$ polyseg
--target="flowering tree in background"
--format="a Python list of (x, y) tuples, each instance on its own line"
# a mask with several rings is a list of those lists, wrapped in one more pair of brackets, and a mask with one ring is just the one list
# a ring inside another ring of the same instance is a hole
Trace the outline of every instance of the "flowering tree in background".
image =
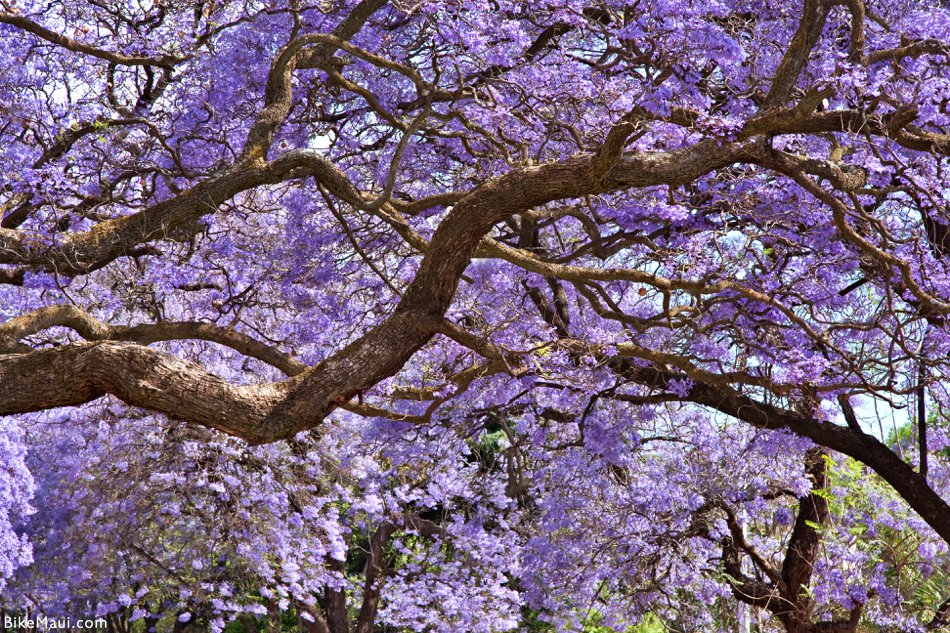
[[(107, 617), (112, 631), (168, 630), (447, 631), (755, 630), (800, 633), (941, 629), (950, 626), (950, 382), (950, 61), (950, 10), (935, 0), (652, 0), (422, 0), (164, 0), (128, 2), (0, 0), (0, 596), (6, 610)], [(884, 409), (909, 422), (887, 431), (870, 413)]]

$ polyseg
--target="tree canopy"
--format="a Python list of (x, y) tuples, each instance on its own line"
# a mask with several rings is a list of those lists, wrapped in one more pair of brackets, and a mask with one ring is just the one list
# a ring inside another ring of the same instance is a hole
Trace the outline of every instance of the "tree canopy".
[(323, 633), (433, 631), (755, 630), (795, 633), (937, 630), (950, 626), (950, 10), (937, 0), (125, 0), (0, 0), (0, 462), (0, 601), (5, 609), (106, 617), (115, 631), (298, 628)]

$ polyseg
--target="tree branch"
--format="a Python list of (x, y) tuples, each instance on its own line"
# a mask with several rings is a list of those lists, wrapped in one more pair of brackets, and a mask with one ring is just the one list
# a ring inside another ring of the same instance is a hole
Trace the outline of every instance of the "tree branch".
[(160, 341), (181, 340), (204, 340), (220, 344), (275, 367), (291, 377), (301, 373), (308, 368), (304, 363), (238, 331), (209, 323), (180, 321), (121, 326), (111, 325), (72, 305), (58, 305), (42, 308), (0, 324), (0, 354), (23, 352), (25, 348), (18, 342), (23, 338), (49, 328), (58, 326), (71, 328), (88, 341), (127, 341), (146, 345)]
[(58, 33), (25, 16), (4, 12), (0, 14), (0, 23), (9, 24), (49, 42), (71, 51), (80, 53), (119, 65), (132, 66), (152, 66), (169, 68), (188, 59), (188, 56), (161, 55), (155, 56), (132, 56), (104, 50)]

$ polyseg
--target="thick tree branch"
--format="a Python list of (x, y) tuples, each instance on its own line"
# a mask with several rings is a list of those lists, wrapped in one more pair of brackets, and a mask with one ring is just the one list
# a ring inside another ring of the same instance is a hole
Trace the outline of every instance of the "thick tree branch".
[[(564, 161), (517, 170), (479, 186), (457, 204), (436, 231), (415, 278), (392, 315), (374, 329), (322, 363), (282, 383), (254, 388), (236, 388), (200, 369), (153, 350), (116, 344), (72, 345), (5, 358), (0, 367), (0, 415), (83, 403), (110, 393), (130, 403), (232, 433), (257, 443), (290, 437), (303, 430), (315, 427), (336, 407), (398, 371), (442, 326), (442, 317), (449, 306), (463, 272), (485, 234), (500, 220), (554, 200), (585, 195), (605, 189), (684, 183), (743, 158), (743, 146), (710, 141), (667, 153), (643, 154), (623, 158), (599, 184), (589, 180), (592, 155), (582, 155)], [(302, 168), (322, 170), (331, 190), (346, 187), (348, 182), (313, 153), (296, 153), (262, 167), (256, 178), (283, 176)], [(192, 191), (174, 217), (203, 212), (200, 202), (210, 193)], [(215, 397), (201, 402), (183, 395), (191, 386), (195, 392), (214, 391)], [(33, 383), (53, 384), (60, 381), (64, 388), (58, 393), (30, 389)], [(225, 180), (233, 187), (245, 185), (248, 175), (237, 173)], [(149, 384), (167, 393), (151, 402)], [(261, 390), (261, 398), (254, 407), (248, 401), (254, 389)], [(206, 403), (221, 402), (219, 416), (213, 415)], [(156, 376), (150, 376), (147, 359), (154, 363)], [(140, 221), (133, 228), (148, 235)], [(176, 379), (169, 367), (181, 368)], [(154, 211), (150, 216), (167, 217)]]
[(12, 264), (68, 276), (84, 274), (102, 267), (147, 242), (166, 238), (181, 227), (194, 227), (201, 217), (215, 212), (222, 203), (245, 191), (268, 184), (274, 184), (289, 178), (313, 175), (331, 190), (359, 196), (338, 169), (317, 153), (304, 150), (289, 153), (269, 163), (254, 161), (239, 162), (172, 198), (155, 204), (137, 213), (97, 224), (87, 231), (68, 234), (57, 244), (40, 243), (25, 233), (12, 229), (0, 228), (0, 264)]
[[(941, 538), (950, 542), (950, 505), (933, 490), (922, 476), (878, 439), (860, 431), (821, 421), (752, 399), (720, 384), (714, 386), (695, 382), (685, 400), (728, 414), (757, 428), (773, 430), (787, 430), (812, 440), (816, 444), (849, 456), (870, 467), (898, 492), (903, 499), (920, 515)], [(683, 379), (677, 374), (653, 368), (638, 368), (621, 360), (616, 368), (627, 377), (643, 385), (664, 388), (673, 380)]]
[(812, 481), (812, 491), (800, 499), (798, 511), (781, 570), (782, 588), (789, 601), (798, 612), (796, 615), (801, 619), (808, 616), (802, 604), (808, 600), (806, 593), (810, 586), (812, 576), (821, 545), (821, 535), (816, 527), (826, 525), (829, 517), (828, 502), (823, 493), (827, 485), (827, 472), (826, 453), (820, 450), (810, 450), (806, 457), (806, 471)]
[(205, 426), (251, 441), (266, 439), (267, 429), (264, 422), (280, 401), (288, 386), (272, 385), (245, 387), (232, 385), (195, 364), (144, 346), (122, 342), (104, 341), (71, 344), (24, 354), (0, 355), (0, 415), (50, 408), (79, 405), (111, 394), (130, 404)]
[(382, 588), (385, 580), (384, 575), (386, 570), (385, 549), (390, 539), (397, 529), (393, 523), (385, 523), (377, 529), (370, 541), (370, 547), (364, 569), (364, 581), (363, 600), (358, 614), (354, 633), (373, 633)]
[(786, 103), (811, 53), (820, 37), (830, 8), (825, 0), (804, 0), (802, 12), (798, 27), (774, 75), (771, 87), (764, 104), (766, 108), (781, 107)]

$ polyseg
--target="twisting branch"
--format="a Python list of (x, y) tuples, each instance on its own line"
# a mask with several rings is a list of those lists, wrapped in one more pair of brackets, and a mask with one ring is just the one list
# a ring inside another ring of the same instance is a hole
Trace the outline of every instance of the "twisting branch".
[[(232, 433), (256, 443), (288, 438), (303, 430), (317, 426), (334, 409), (399, 370), (412, 355), (442, 329), (442, 317), (449, 306), (464, 270), (485, 234), (500, 220), (554, 200), (629, 187), (687, 182), (714, 169), (725, 167), (744, 156), (741, 144), (701, 143), (694, 146), (665, 153), (646, 153), (623, 158), (599, 184), (589, 180), (592, 155), (581, 155), (560, 162), (520, 169), (481, 185), (460, 200), (435, 232), (416, 275), (392, 315), (375, 328), (317, 366), (284, 382), (256, 387), (234, 387), (200, 368), (151, 349), (113, 343), (79, 344), (6, 357), (0, 361), (0, 414), (34, 411), (50, 407), (80, 404), (110, 393), (130, 403)], [(298, 174), (319, 170), (329, 190), (345, 189), (349, 183), (332, 167), (310, 151), (289, 155), (262, 168), (263, 173)], [(183, 213), (200, 213), (201, 195), (193, 192)], [(33, 382), (62, 385), (61, 390), (27, 389)], [(185, 396), (183, 392), (214, 394), (208, 401)], [(216, 415), (207, 402), (220, 404)], [(156, 366), (152, 377), (147, 358)]]
[(71, 305), (57, 305), (42, 308), (0, 324), (0, 354), (21, 353), (33, 350), (18, 342), (22, 339), (52, 327), (66, 327), (74, 330), (85, 339), (91, 341), (127, 341), (146, 345), (161, 341), (184, 340), (204, 340), (222, 345), (273, 366), (289, 376), (293, 376), (303, 372), (307, 367), (304, 363), (236, 330), (208, 323), (182, 321), (153, 323), (128, 326), (110, 325)]
[(0, 23), (9, 24), (67, 50), (80, 53), (109, 62), (113, 64), (128, 66), (152, 66), (166, 68), (170, 68), (188, 59), (188, 56), (163, 55), (149, 56), (142, 56), (126, 55), (102, 49), (58, 33), (23, 15), (6, 12), (0, 12)]
[[(264, 160), (271, 146), (274, 133), (287, 117), (292, 104), (292, 75), (298, 63), (299, 53), (307, 47), (318, 46), (308, 61), (314, 65), (323, 65), (334, 50), (341, 49), (375, 63), (390, 64), (402, 69), (407, 67), (389, 62), (349, 44), (347, 40), (353, 37), (371, 15), (387, 3), (379, 0), (363, 0), (331, 34), (309, 34), (294, 39), (281, 50), (271, 67), (265, 88), (263, 108), (250, 128), (241, 157), (247, 161)], [(410, 70), (413, 77), (422, 82), (421, 78)]]
[(826, 0), (804, 0), (802, 12), (798, 27), (774, 75), (770, 89), (764, 104), (765, 108), (781, 107), (786, 103), (812, 51), (818, 42), (830, 8)]

